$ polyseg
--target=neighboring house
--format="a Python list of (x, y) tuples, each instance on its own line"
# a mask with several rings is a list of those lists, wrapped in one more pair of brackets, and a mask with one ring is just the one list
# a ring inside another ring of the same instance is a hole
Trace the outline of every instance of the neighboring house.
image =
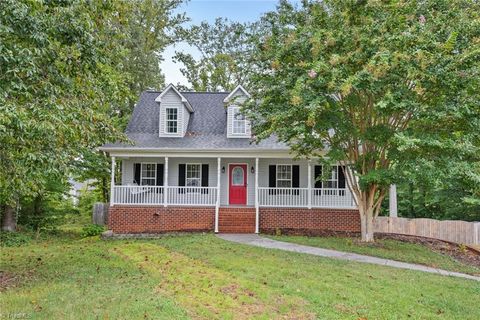
[(73, 205), (78, 205), (79, 199), (81, 195), (81, 192), (87, 190), (91, 190), (95, 189), (90, 185), (94, 182), (94, 179), (89, 179), (85, 182), (81, 182), (77, 181), (70, 177), (69, 182), (71, 186), (69, 192), (69, 196), (72, 201)]
[(322, 167), (313, 160), (294, 160), (287, 146), (271, 137), (256, 144), (252, 142), (250, 124), (240, 113), (240, 106), (250, 95), (241, 85), (231, 92), (181, 92), (170, 84), (163, 92), (149, 91), (143, 92), (134, 110), (126, 131), (127, 135), (135, 144), (108, 144), (100, 147), (114, 159), (121, 160), (121, 181), (118, 185), (112, 182), (109, 227), (114, 233), (150, 233), (174, 231), (271, 232), (280, 229), (303, 231), (359, 231), (359, 215), (341, 169), (334, 167), (327, 181), (316, 179), (322, 175)]

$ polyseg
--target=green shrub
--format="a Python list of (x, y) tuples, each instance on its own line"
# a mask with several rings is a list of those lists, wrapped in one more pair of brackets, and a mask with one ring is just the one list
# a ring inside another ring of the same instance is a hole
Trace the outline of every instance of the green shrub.
[(0, 232), (0, 246), (7, 247), (16, 247), (25, 245), (29, 243), (32, 239), (30, 235), (22, 233), (16, 232)]
[(90, 225), (85, 225), (82, 230), (82, 237), (88, 237), (95, 236), (99, 235), (105, 231), (105, 229), (103, 226), (95, 224), (88, 224)]

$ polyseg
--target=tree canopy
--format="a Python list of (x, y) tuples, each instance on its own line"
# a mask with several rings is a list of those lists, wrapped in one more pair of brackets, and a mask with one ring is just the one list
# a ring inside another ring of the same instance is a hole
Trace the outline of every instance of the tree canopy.
[(248, 84), (249, 75), (253, 72), (253, 67), (250, 63), (249, 54), (251, 48), (250, 35), (253, 25), (229, 21), (229, 20), (218, 17), (213, 25), (203, 21), (200, 25), (194, 25), (189, 28), (182, 30), (181, 39), (197, 50), (199, 57), (194, 53), (176, 52), (174, 60), (184, 65), (180, 70), (182, 74), (186, 77), (193, 90), (198, 91), (227, 91), (232, 90), (239, 84)]
[[(51, 1), (5, 0), (0, 3), (0, 205), (6, 212), (2, 223), (12, 230), (12, 208), (20, 198), (34, 197), (47, 186), (50, 179), (62, 180), (71, 173), (79, 159), (91, 159), (84, 154), (92, 154), (97, 147), (105, 142), (123, 138), (120, 130), (138, 92), (148, 86), (161, 86), (163, 81), (158, 68), (160, 52), (173, 39), (166, 33), (183, 20), (183, 16), (172, 16), (171, 11), (179, 4), (179, 0), (156, 1), (152, 0), (122, 1)], [(139, 64), (150, 70), (141, 69)]]
[(339, 161), (345, 165), (345, 175), (359, 205), (363, 241), (373, 241), (373, 220), (379, 212), (389, 184), (396, 182), (401, 173), (394, 164), (401, 161), (423, 158), (433, 160), (438, 166), (448, 165), (449, 161), (478, 161), (480, 116), (480, 76), (480, 4), (469, 1), (391, 1), (387, 2), (326, 0), (328, 1), (305, 1), (297, 8), (283, 0), (277, 10), (266, 15), (262, 20), (262, 32), (257, 35), (254, 59), (258, 71), (252, 77), (251, 89), (255, 102), (245, 108), (252, 119), (257, 138), (261, 139), (273, 133), (289, 144), (297, 155), (309, 157), (319, 156), (332, 162)]

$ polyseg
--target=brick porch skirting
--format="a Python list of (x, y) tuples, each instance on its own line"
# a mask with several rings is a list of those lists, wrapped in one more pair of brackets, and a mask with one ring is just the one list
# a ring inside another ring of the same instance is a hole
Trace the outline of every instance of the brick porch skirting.
[[(116, 205), (109, 208), (109, 216), (108, 227), (116, 234), (154, 233), (177, 232), (210, 232), (214, 231), (215, 207), (177, 207)], [(350, 209), (333, 209), (317, 208), (313, 209), (301, 208), (260, 208), (260, 232), (271, 233), (281, 230), (286, 233), (305, 234), (321, 234), (325, 231), (342, 232), (360, 232), (360, 222), (358, 210)], [(219, 232), (253, 233), (255, 229), (255, 208), (249, 207), (221, 207), (219, 214)]]
[(305, 234), (322, 234), (326, 231), (341, 232), (360, 232), (360, 222), (359, 211), (355, 209), (338, 209), (316, 208), (309, 209), (307, 208), (260, 208), (260, 232), (267, 233), (273, 233), (278, 229), (286, 233)]
[(192, 232), (213, 231), (214, 227), (215, 211), (215, 207), (172, 207), (150, 206), (137, 206), (115, 205), (109, 208), (109, 217), (108, 226), (110, 230), (117, 234), (136, 233), (156, 233), (188, 231)]

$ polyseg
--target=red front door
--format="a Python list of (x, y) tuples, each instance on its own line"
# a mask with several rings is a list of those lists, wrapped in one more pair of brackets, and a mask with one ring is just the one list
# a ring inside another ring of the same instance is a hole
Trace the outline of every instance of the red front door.
[(246, 205), (247, 185), (247, 166), (244, 164), (229, 164), (229, 204), (235, 204)]

